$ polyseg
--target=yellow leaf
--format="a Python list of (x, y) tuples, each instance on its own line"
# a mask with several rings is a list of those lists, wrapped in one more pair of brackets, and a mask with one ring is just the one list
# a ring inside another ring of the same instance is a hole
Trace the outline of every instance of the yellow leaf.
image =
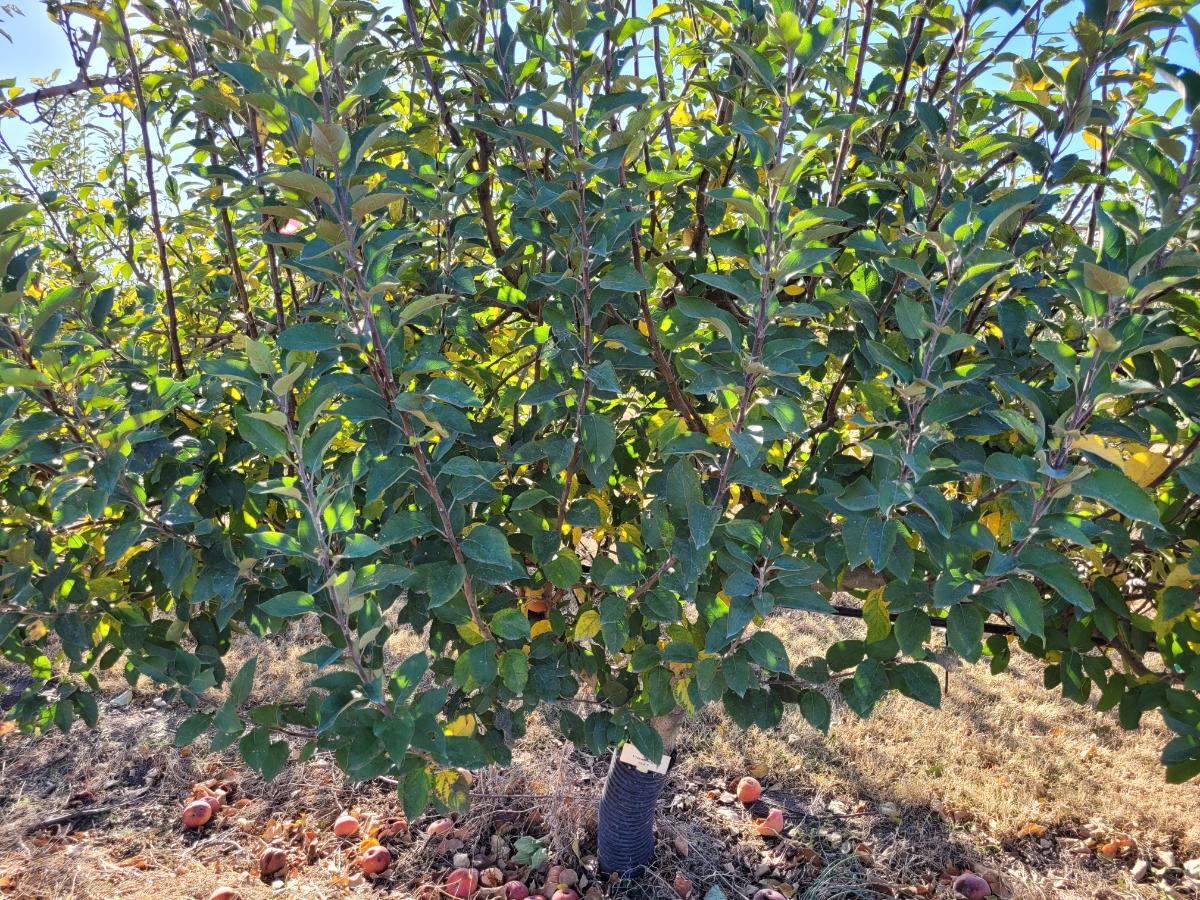
[(1015, 518), (1015, 516), (1011, 511), (1007, 512), (992, 511), (982, 516), (980, 521), (987, 527), (994, 537), (998, 539), (1007, 539), (1008, 533), (1008, 527)]
[(469, 801), (469, 783), (463, 772), (455, 770), (441, 770), (434, 775), (433, 793), (443, 805), (452, 810), (464, 811)]
[(1187, 563), (1180, 563), (1171, 569), (1163, 583), (1164, 588), (1171, 587), (1189, 587), (1195, 582), (1200, 580), (1200, 576), (1193, 575), (1189, 570)]
[(723, 447), (728, 447), (730, 443), (729, 435), (732, 423), (730, 412), (724, 406), (718, 406), (711, 414), (705, 415), (706, 425), (710, 439), (716, 444)]
[(1144, 488), (1148, 486), (1169, 466), (1169, 460), (1165, 456), (1142, 445), (1131, 442), (1125, 442), (1119, 445), (1113, 445), (1096, 435), (1087, 435), (1076, 442), (1075, 448), (1096, 455), (1117, 466), (1130, 478)]
[(445, 734), (451, 736), (469, 736), (475, 733), (476, 721), (474, 714), (467, 713), (451, 721), (444, 729)]
[(696, 711), (696, 706), (689, 694), (688, 689), (692, 679), (689, 677), (675, 680), (672, 685), (672, 692), (678, 704), (689, 715), (695, 715)]
[(884, 640), (891, 631), (891, 622), (888, 604), (883, 598), (882, 588), (872, 591), (863, 605), (863, 617), (868, 626), (867, 641), (871, 643)]
[(1076, 442), (1075, 449), (1087, 452), (1100, 457), (1117, 466), (1123, 466), (1124, 458), (1119, 449), (1108, 445), (1103, 439), (1096, 435), (1087, 435)]
[(460, 636), (468, 644), (473, 646), (484, 641), (484, 636), (476, 624), (472, 621), (457, 626), (457, 630)]
[(591, 639), (597, 635), (601, 629), (600, 615), (597, 610), (591, 609), (583, 612), (575, 623), (574, 638), (577, 642)]
[(541, 619), (534, 622), (531, 629), (531, 637), (536, 638), (541, 635), (552, 631), (552, 626), (548, 619)]
[(1147, 487), (1157, 479), (1168, 467), (1170, 463), (1166, 457), (1159, 453), (1149, 450), (1139, 450), (1131, 455), (1123, 467), (1125, 474), (1143, 487)]
[(134, 102), (132, 97), (126, 92), (120, 92), (116, 93), (110, 93), (103, 96), (100, 102), (112, 103), (116, 105), (121, 105), (130, 109), (134, 109)]

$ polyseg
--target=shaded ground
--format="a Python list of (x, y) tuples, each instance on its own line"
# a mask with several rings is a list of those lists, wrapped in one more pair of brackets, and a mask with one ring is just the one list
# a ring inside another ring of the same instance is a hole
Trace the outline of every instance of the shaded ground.
[[(126, 706), (118, 684), (96, 733), (81, 728), (38, 741), (13, 732), (0, 738), (0, 897), (204, 898), (218, 884), (232, 885), (245, 897), (431, 897), (458, 853), (541, 887), (552, 862), (574, 868), (583, 895), (631, 898), (676, 898), (676, 877), (688, 880), (697, 899), (715, 887), (728, 898), (748, 896), (764, 885), (796, 898), (949, 897), (952, 875), (967, 868), (987, 876), (1001, 898), (1112, 898), (1200, 896), (1200, 883), (1185, 878), (1182, 863), (1200, 856), (1200, 784), (1165, 785), (1157, 758), (1164, 732), (1153, 727), (1131, 736), (1111, 718), (1044, 692), (1033, 667), (991, 677), (982, 666), (954, 670), (942, 710), (930, 710), (904, 698), (891, 699), (866, 723), (839, 708), (827, 739), (791, 717), (777, 731), (742, 733), (716, 712), (690, 724), (660, 812), (659, 846), (654, 867), (635, 882), (593, 884), (594, 813), (606, 761), (581, 755), (541, 723), (534, 723), (509, 769), (479, 773), (471, 812), (446, 837), (425, 836), (432, 815), (397, 829), (398, 804), (388, 783), (350, 786), (327, 758), (292, 766), (267, 786), (237, 767), (235, 756), (177, 750), (170, 739), (183, 714), (140, 690)], [(364, 831), (391, 849), (395, 862), (383, 876), (365, 881), (354, 864), (358, 840), (334, 838), (329, 826), (340, 811), (352, 808), (364, 817)], [(214, 823), (197, 833), (183, 831), (178, 814), (194, 783), (231, 779), (239, 788)], [(301, 689), (300, 641), (279, 641), (260, 651), (258, 684), (280, 698)], [(796, 615), (776, 628), (799, 660), (856, 626)], [(256, 875), (257, 853), (268, 840), (289, 849), (289, 877), (275, 884)], [(752, 770), (767, 788), (759, 803), (747, 810), (728, 793), (731, 781)], [(759, 838), (752, 823), (773, 805), (785, 811), (786, 833), (780, 840)], [(537, 873), (517, 859), (517, 838), (535, 837), (548, 859)]]

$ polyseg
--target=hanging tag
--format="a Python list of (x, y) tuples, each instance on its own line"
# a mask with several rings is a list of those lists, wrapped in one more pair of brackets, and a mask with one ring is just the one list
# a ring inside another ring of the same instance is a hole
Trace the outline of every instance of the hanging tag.
[(643, 773), (650, 773), (665, 774), (669, 768), (670, 760), (669, 754), (663, 756), (657, 765), (642, 754), (632, 742), (626, 742), (621, 746), (620, 761), (629, 765)]

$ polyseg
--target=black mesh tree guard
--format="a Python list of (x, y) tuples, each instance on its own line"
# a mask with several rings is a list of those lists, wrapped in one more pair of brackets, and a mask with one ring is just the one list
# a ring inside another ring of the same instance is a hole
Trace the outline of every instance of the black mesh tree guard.
[(644, 772), (621, 760), (619, 750), (614, 753), (600, 801), (598, 815), (598, 852), (601, 871), (626, 874), (646, 864), (654, 853), (654, 821), (657, 802), (666, 784), (666, 773)]

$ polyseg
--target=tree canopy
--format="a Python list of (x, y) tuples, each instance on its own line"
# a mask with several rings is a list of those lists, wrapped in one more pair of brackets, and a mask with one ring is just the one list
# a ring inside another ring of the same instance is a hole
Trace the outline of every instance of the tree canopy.
[[(830, 726), (830, 687), (860, 716), (892, 690), (937, 706), (947, 654), (1002, 669), (1018, 651), (1042, 660), (1047, 688), (1112, 709), (1129, 729), (1156, 709), (1175, 733), (1162, 758), (1174, 781), (1200, 774), (1200, 462), (1199, 75), (1174, 60), (1195, 56), (1200, 24), (1183, 2), (805, 1), (469, 0), (382, 7), (357, 0), (119, 0), (50, 7), (72, 39), (79, 76), (32, 92), (8, 82), (0, 115), (32, 120), (41, 142), (9, 149), (0, 200), (0, 650), (35, 676), (10, 715), (29, 729), (96, 720), (99, 671), (150, 680), (195, 709), (176, 735), (182, 745), (206, 733), (270, 778), (297, 740), (305, 753), (328, 748), (355, 779), (391, 774), (409, 811), (464, 802), (465, 769), (505, 761), (531, 710), (549, 704), (567, 737), (595, 752), (626, 738), (653, 759), (663, 750), (654, 720), (719, 703), (740, 726), (773, 727), (791, 704), (817, 729)], [(255, 664), (230, 673), (222, 661), (235, 634), (266, 635), (311, 623), (306, 702), (249, 707)], [(771, 628), (778, 613), (861, 615), (866, 636), (833, 644), (823, 658), (793, 660)], [(383, 647), (402, 628), (427, 636), (428, 652), (392, 662)], [(103, 136), (83, 165), (67, 112)]]

